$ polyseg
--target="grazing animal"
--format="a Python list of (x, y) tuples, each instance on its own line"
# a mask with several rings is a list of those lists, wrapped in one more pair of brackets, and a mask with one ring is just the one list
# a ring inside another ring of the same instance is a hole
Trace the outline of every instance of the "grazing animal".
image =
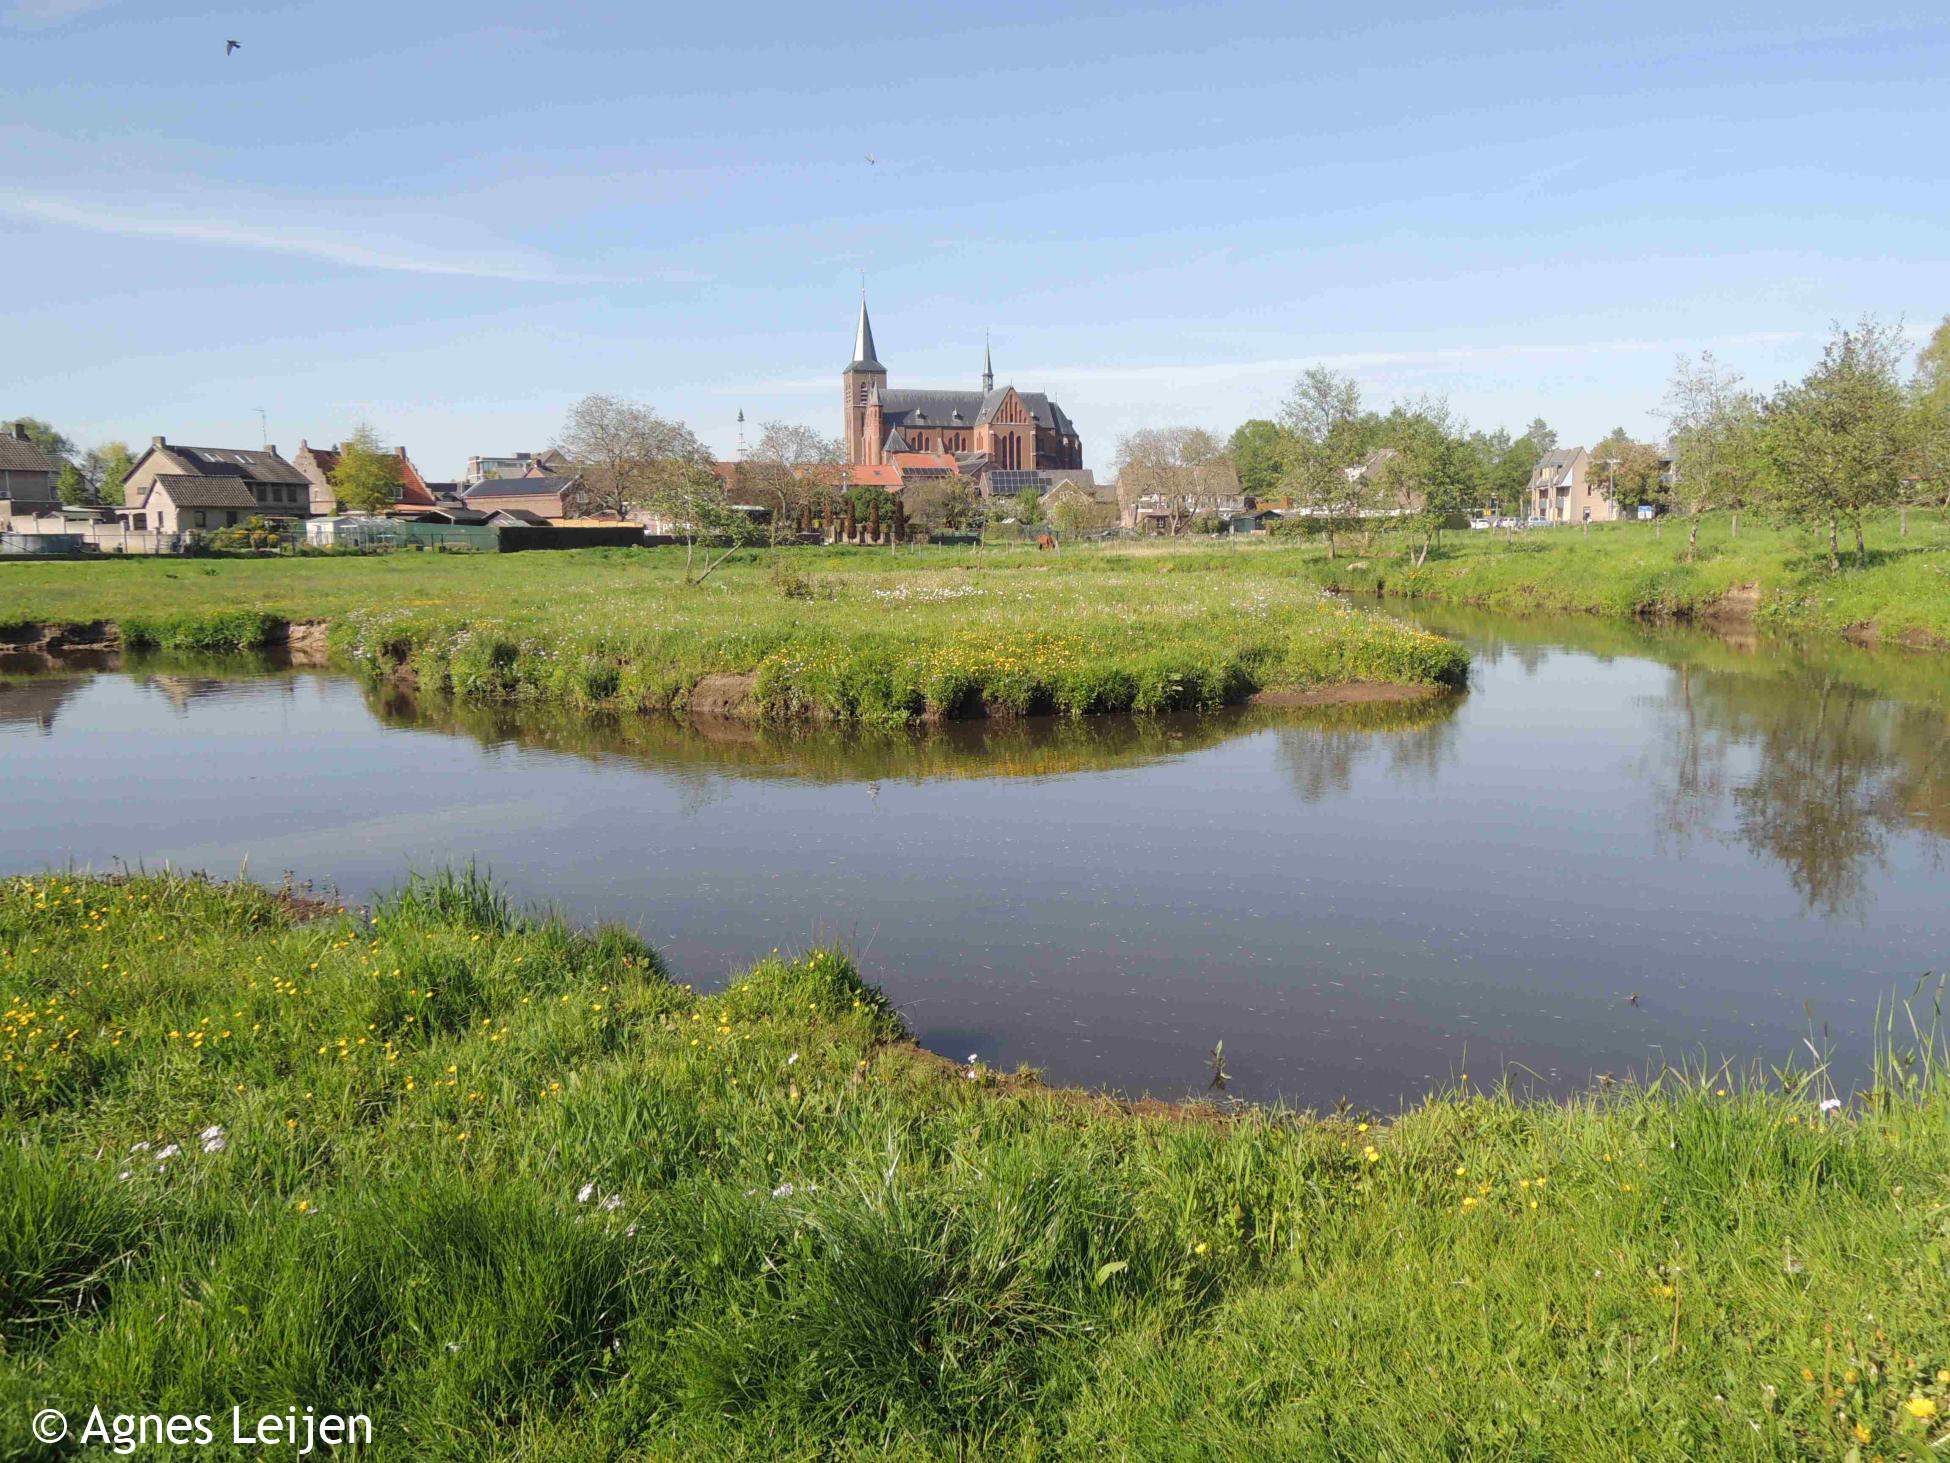
[(1044, 534), (1039, 537), (1037, 546), (1039, 550), (1050, 550), (1055, 548), (1055, 543), (1053, 537), (1047, 534)]
[(241, 48), (241, 43), (231, 39), (226, 41), (226, 47), (225, 54), (227, 56)]

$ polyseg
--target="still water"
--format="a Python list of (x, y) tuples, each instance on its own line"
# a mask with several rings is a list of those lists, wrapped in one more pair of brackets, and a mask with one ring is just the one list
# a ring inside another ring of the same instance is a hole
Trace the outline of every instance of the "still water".
[(770, 948), (844, 940), (934, 1050), (1044, 1068), (1052, 1079), (1175, 1097), (1204, 1087), (1208, 1052), (1221, 1040), (1236, 1096), (1389, 1106), (1467, 1071), (1476, 1085), (1504, 1075), (1549, 1091), (1702, 1056), (1783, 1061), (1811, 1031), (1850, 1076), (1866, 1066), (1876, 1002), (1950, 960), (1950, 660), (1837, 646), (1800, 650), (1684, 632), (1427, 610), (1415, 616), (1476, 653), (1472, 690), (1433, 706), (958, 728), (930, 736), (873, 738), (517, 716), (414, 699), (329, 673), (104, 662), (100, 669), (0, 664), (0, 872), (139, 863), (308, 880), (360, 900), (414, 868), (475, 860), (525, 900), (639, 928), (686, 977), (707, 985)]

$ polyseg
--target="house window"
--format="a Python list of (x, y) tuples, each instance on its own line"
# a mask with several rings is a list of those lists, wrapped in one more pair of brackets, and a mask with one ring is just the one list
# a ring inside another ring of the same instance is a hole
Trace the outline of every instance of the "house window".
[(196, 527), (202, 528), (207, 526), (207, 516), (204, 510), (196, 510), (194, 514), (194, 523)]

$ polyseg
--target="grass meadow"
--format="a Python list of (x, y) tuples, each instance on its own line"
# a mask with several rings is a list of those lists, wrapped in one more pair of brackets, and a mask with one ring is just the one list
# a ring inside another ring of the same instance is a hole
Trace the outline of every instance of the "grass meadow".
[(752, 675), (751, 712), (766, 720), (827, 719), (881, 726), (968, 715), (1209, 709), (1266, 690), (1307, 690), (1359, 682), (1459, 687), (1467, 677), (1466, 653), (1443, 639), (1332, 603), (1305, 572), (1300, 558), (1210, 551), (1160, 555), (1075, 549), (1056, 556), (1027, 549), (802, 549), (740, 556), (699, 587), (686, 584), (680, 548), (470, 556), (428, 554), (0, 565), (0, 626), (117, 624), (124, 644), (187, 651), (240, 649), (274, 640), (291, 621), (328, 621), (334, 654), (375, 679), (410, 672), (423, 688), (476, 701), (530, 701), (582, 710), (681, 710), (704, 675)]
[(22, 1430), (35, 1408), (211, 1413), (304, 1405), (373, 1417), (376, 1458), (542, 1459), (785, 1458), (1939, 1458), (1950, 1442), (1950, 1097), (1929, 992), (1891, 1007), (1874, 1091), (1834, 1094), (1811, 1059), (1796, 1073), (1672, 1073), (1564, 1103), (1530, 1103), (1469, 1079), (1391, 1115), (1130, 1107), (920, 1051), (841, 950), (768, 954), (714, 995), (676, 984), (637, 936), (521, 912), (471, 874), (416, 879), (368, 911), (313, 907), (286, 892), (171, 876), (48, 876), (0, 881), (0, 1456), (34, 1456)]
[(1914, 511), (1904, 534), (1897, 514), (1873, 515), (1866, 524), (1867, 566), (1856, 567), (1851, 543), (1838, 573), (1829, 569), (1825, 542), (1751, 514), (1743, 516), (1737, 534), (1725, 513), (1701, 519), (1697, 559), (1687, 559), (1689, 519), (1623, 523), (1533, 530), (1512, 536), (1501, 532), (1461, 531), (1444, 534), (1442, 546), (1419, 568), (1409, 561), (1406, 535), (1382, 536), (1365, 550), (1355, 538), (1331, 562), (1319, 546), (1304, 550), (1320, 582), (1344, 591), (1448, 600), (1507, 610), (1567, 611), (1617, 616), (1708, 617), (1725, 610), (1728, 596), (1740, 597), (1760, 629), (1793, 635), (1845, 635), (1950, 649), (1950, 521), (1935, 511)]

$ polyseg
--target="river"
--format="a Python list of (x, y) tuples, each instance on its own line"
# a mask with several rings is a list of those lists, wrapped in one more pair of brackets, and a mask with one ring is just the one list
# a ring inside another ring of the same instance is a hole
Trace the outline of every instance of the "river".
[(635, 927), (702, 986), (771, 949), (842, 940), (933, 1050), (1043, 1068), (1051, 1080), (1170, 1097), (1207, 1090), (1211, 1049), (1221, 1041), (1233, 1096), (1388, 1108), (1462, 1076), (1556, 1093), (1671, 1062), (1809, 1060), (1804, 1037), (1829, 1051), (1844, 1080), (1865, 1075), (1877, 1005), (1950, 959), (1950, 660), (1837, 645), (1803, 649), (1678, 630), (1421, 609), (1408, 616), (1464, 641), (1476, 656), (1470, 692), (1429, 706), (963, 727), (908, 737), (686, 728), (660, 718), (603, 722), (452, 706), (317, 671), (160, 661), (0, 662), (0, 872), (140, 863), (311, 882), (360, 901), (411, 869), (475, 861), (524, 900)]

